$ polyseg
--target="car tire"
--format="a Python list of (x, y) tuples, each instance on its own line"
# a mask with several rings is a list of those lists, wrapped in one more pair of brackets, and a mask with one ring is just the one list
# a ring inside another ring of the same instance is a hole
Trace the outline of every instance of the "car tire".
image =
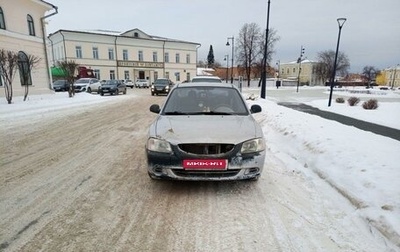
[(91, 93), (91, 91), (92, 91), (90, 87), (87, 89), (88, 94), (89, 93)]
[(123, 92), (123, 93), (125, 96), (127, 92), (126, 88)]
[(154, 96), (154, 92), (152, 92), (151, 95)]
[(99, 94), (102, 96), (104, 96), (104, 93), (102, 92)]

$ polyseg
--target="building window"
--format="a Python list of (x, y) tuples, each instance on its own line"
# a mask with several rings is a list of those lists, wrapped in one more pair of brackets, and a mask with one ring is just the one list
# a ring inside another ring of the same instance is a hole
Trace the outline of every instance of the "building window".
[(128, 59), (128, 50), (124, 49), (123, 52), (123, 60), (127, 61)]
[(158, 57), (157, 52), (153, 52), (153, 62), (158, 62)]
[(81, 46), (77, 46), (75, 47), (76, 53), (76, 58), (82, 58), (82, 47)]
[(31, 68), (29, 64), (28, 56), (23, 51), (19, 51), (18, 54), (18, 67), (21, 85), (21, 86), (32, 85), (31, 72)]
[(139, 61), (143, 61), (143, 51), (138, 51), (138, 59)]
[(138, 32), (134, 32), (134, 36), (135, 38), (139, 38), (139, 33)]
[(27, 18), (27, 20), (29, 32), (29, 35), (34, 36), (35, 36), (35, 32), (34, 23), (32, 16), (31, 17), (28, 13)]
[(180, 63), (180, 54), (178, 53), (176, 53), (176, 61), (175, 59), (176, 63)]
[(130, 79), (129, 72), (130, 71), (124, 71), (124, 76), (126, 80)]
[(94, 69), (96, 70), (93, 70), (95, 78), (98, 79), (100, 79), (100, 70), (98, 69)]
[(98, 48), (97, 47), (93, 47), (92, 49), (93, 55), (93, 59), (99, 59), (99, 55)]
[(180, 73), (178, 72), (175, 73), (177, 83), (179, 80), (180, 82)]
[(169, 79), (169, 72), (165, 72), (165, 78)]
[(108, 50), (108, 54), (109, 60), (114, 60), (114, 49), (113, 48), (109, 48)]
[(296, 68), (293, 68), (293, 73), (297, 72), (296, 71)]
[(5, 22), (4, 13), (1, 7), (0, 8), (0, 29), (6, 29)]
[(189, 64), (190, 62), (190, 54), (186, 54), (186, 63)]
[(154, 80), (157, 80), (158, 78), (158, 72), (156, 70), (154, 73)]
[(170, 53), (166, 52), (164, 58), (164, 60), (167, 64), (169, 61), (169, 54)]
[(114, 70), (110, 70), (110, 75), (109, 76), (111, 80), (114, 80), (115, 78), (115, 71)]
[(189, 81), (191, 80), (190, 75), (190, 74), (188, 71), (186, 74), (186, 81), (190, 82)]

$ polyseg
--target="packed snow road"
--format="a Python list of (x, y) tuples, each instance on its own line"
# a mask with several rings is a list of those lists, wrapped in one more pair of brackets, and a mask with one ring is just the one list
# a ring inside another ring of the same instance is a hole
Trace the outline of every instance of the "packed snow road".
[(388, 251), (382, 238), (357, 217), (349, 215), (352, 206), (338, 193), (336, 198), (328, 198), (323, 194), (327, 190), (333, 190), (321, 180), (312, 180), (284, 165), (280, 157), (268, 152), (263, 175), (257, 182), (201, 182), (153, 181), (147, 176), (144, 146), (148, 126), (156, 116), (147, 110), (152, 103), (162, 103), (165, 97), (151, 97), (149, 90), (134, 90), (110, 102), (77, 108), (66, 116), (56, 116), (39, 120), (32, 120), (31, 125), (18, 124), (0, 129), (1, 136), (0, 159), (0, 251)]

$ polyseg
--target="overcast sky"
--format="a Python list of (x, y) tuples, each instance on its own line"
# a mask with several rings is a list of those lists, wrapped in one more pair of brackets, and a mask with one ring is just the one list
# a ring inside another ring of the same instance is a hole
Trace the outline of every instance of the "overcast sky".
[[(212, 44), (216, 61), (225, 66), (224, 55), (231, 57), (231, 47), (226, 46), (227, 38), (232, 36), (236, 39), (242, 26), (247, 23), (256, 23), (265, 32), (267, 16), (267, 0), (112, 0), (45, 0), (58, 7), (59, 13), (48, 19), (47, 32), (51, 33), (60, 29), (81, 30), (103, 29), (123, 32), (134, 28), (138, 28), (147, 34), (200, 43), (199, 54), (199, 60), (206, 60), (210, 45)], [(279, 60), (282, 64), (299, 58), (301, 45), (305, 47), (305, 57), (311, 60), (315, 60), (318, 52), (329, 50), (335, 50), (339, 31), (336, 19), (344, 16), (347, 20), (342, 29), (340, 43), (340, 50), (347, 54), (350, 60), (351, 72), (362, 72), (363, 66), (370, 65), (382, 69), (400, 64), (400, 0), (270, 0), (270, 7), (269, 28), (275, 29), (280, 39), (276, 45), (276, 52), (273, 57), (272, 66)]]

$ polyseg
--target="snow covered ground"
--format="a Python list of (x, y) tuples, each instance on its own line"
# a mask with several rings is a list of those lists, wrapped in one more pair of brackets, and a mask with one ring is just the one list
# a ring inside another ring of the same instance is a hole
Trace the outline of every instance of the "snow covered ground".
[[(256, 103), (262, 106), (264, 112), (253, 115), (261, 123), (266, 138), (268, 150), (280, 159), (293, 172), (301, 173), (310, 180), (321, 179), (326, 182), (338, 192), (348, 199), (354, 208), (354, 215), (359, 216), (369, 223), (372, 229), (377, 229), (387, 237), (400, 249), (400, 171), (399, 167), (400, 142), (396, 140), (335, 122), (280, 106), (275, 103), (282, 100), (296, 102), (304, 102), (318, 108), (391, 127), (400, 130), (400, 94), (392, 91), (386, 95), (378, 94), (357, 94), (346, 91), (335, 91), (335, 95), (360, 97), (362, 101), (377, 97), (380, 105), (376, 111), (364, 110), (361, 106), (362, 102), (355, 107), (351, 107), (346, 104), (337, 104), (333, 99), (331, 107), (327, 107), (327, 93), (326, 88), (302, 88), (300, 93), (296, 93), (294, 87), (283, 87), (278, 90), (268, 87), (267, 92), (267, 99), (257, 99), (248, 103)], [(14, 104), (6, 104), (5, 98), (0, 99), (0, 125), (10, 129), (14, 127), (62, 116), (67, 116), (87, 106), (95, 106), (100, 103), (109, 102), (118, 102), (122, 99), (130, 99), (136, 95), (132, 92), (125, 96), (117, 96), (103, 97), (84, 93), (78, 94), (73, 98), (68, 98), (66, 93), (58, 93), (50, 95), (30, 96), (28, 101), (23, 102), (21, 97), (14, 97)], [(258, 89), (252, 88), (242, 88), (245, 96), (259, 93)], [(326, 192), (326, 200), (330, 200), (330, 192)], [(268, 159), (264, 167), (268, 170)]]

